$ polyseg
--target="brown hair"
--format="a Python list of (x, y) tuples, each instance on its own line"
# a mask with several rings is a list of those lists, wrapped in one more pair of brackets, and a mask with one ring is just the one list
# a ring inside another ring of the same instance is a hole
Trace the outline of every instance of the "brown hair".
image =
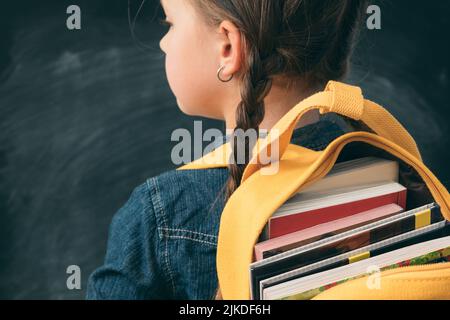
[[(347, 74), (349, 62), (367, 5), (367, 0), (195, 0), (191, 0), (192, 4), (211, 26), (218, 26), (224, 19), (232, 22), (241, 30), (245, 54), (243, 66), (238, 76), (241, 83), (241, 101), (237, 107), (235, 132), (239, 129), (243, 130), (254, 129), (259, 133), (259, 124), (263, 121), (265, 112), (264, 99), (271, 89), (273, 79), (280, 76), (288, 80), (288, 86), (300, 79), (306, 82), (309, 88), (323, 88), (329, 80), (342, 80)], [(229, 176), (226, 186), (225, 203), (239, 186), (243, 172), (249, 161), (251, 146), (248, 141), (238, 142), (243, 135), (233, 133), (231, 141), (233, 151), (234, 163), (229, 165)], [(237, 163), (237, 147), (245, 144), (245, 164)]]

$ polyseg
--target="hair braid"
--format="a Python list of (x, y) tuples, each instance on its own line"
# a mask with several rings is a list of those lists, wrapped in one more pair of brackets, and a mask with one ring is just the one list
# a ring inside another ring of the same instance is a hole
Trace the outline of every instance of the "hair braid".
[[(262, 62), (259, 51), (255, 48), (251, 48), (248, 53), (248, 57), (247, 64), (248, 72), (244, 73), (242, 80), (242, 84), (241, 95), (242, 99), (236, 110), (236, 126), (234, 129), (231, 141), (232, 151), (232, 160), (229, 166), (229, 178), (227, 182), (225, 202), (239, 186), (244, 170), (250, 160), (255, 141), (251, 139), (245, 139), (245, 135), (236, 132), (240, 129), (244, 132), (248, 130), (255, 130), (259, 139), (259, 124), (263, 121), (265, 113), (265, 106), (264, 99), (270, 91), (272, 84), (272, 80), (266, 70), (265, 65), (265, 61)], [(238, 158), (240, 152), (244, 152), (245, 159), (245, 163), (239, 163), (240, 156)], [(238, 148), (243, 145), (245, 146), (244, 151)]]

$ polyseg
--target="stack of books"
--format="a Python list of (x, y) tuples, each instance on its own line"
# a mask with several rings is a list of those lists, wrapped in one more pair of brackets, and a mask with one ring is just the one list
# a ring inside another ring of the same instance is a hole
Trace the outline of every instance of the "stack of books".
[(434, 201), (415, 208), (407, 208), (408, 189), (399, 183), (399, 165), (397, 161), (373, 157), (366, 157), (336, 164), (327, 176), (288, 199), (272, 216), (266, 225), (254, 249), (253, 262), (250, 266), (250, 281), (252, 300), (299, 300), (310, 299), (323, 291), (343, 282), (365, 276), (375, 267), (380, 271), (401, 266), (436, 263), (450, 261), (450, 226), (441, 214), (439, 205)]

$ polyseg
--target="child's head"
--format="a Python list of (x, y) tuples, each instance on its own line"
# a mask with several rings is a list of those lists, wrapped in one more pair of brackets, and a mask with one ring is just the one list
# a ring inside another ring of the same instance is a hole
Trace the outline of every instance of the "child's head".
[[(352, 47), (353, 31), (358, 17), (363, 13), (362, 4), (366, 1), (358, 0), (161, 0), (168, 20), (172, 25), (160, 43), (161, 48), (166, 54), (166, 69), (170, 85), (182, 110), (189, 115), (199, 115), (224, 120), (224, 115), (230, 109), (235, 109), (242, 99), (241, 108), (252, 112), (254, 119), (247, 119), (254, 124), (258, 123), (263, 113), (256, 110), (262, 108), (263, 97), (269, 92), (272, 80), (280, 84), (282, 79), (290, 81), (299, 80), (306, 83), (309, 87), (321, 89), (328, 80), (340, 80), (345, 74)], [(234, 106), (224, 105), (223, 101), (230, 102), (230, 98), (240, 99)], [(233, 76), (231, 82), (221, 82), (217, 77), (217, 71), (222, 65), (220, 76), (224, 81)]]
[[(321, 90), (329, 80), (342, 80), (348, 70), (348, 65), (358, 28), (366, 8), (366, 0), (162, 0), (167, 19), (172, 25), (160, 43), (161, 48), (166, 54), (166, 68), (169, 84), (176, 97), (180, 108), (187, 114), (225, 120), (229, 124), (232, 116), (234, 129), (258, 129), (265, 116), (265, 97), (277, 86), (290, 89), (294, 83), (293, 90)], [(246, 165), (230, 165), (230, 177), (227, 190), (228, 197), (238, 186)]]

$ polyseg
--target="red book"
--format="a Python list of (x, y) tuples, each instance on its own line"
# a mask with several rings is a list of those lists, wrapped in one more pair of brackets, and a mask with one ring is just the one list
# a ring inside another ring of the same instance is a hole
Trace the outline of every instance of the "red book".
[(394, 203), (406, 210), (406, 201), (407, 189), (403, 186), (395, 182), (390, 182), (385, 184), (363, 188), (357, 190), (353, 189), (349, 191), (322, 194), (318, 193), (302, 200), (301, 193), (277, 210), (269, 221), (268, 225), (269, 239), (285, 235), (294, 232), (306, 229), (316, 225), (329, 222), (389, 204)]
[(351, 216), (318, 225), (299, 231), (258, 243), (254, 246), (255, 257), (256, 261), (308, 244), (322, 239), (325, 237), (330, 237), (349, 230), (395, 215), (399, 213), (404, 212), (403, 208), (396, 204), (391, 203), (391, 204), (375, 208), (370, 210), (355, 214)]

